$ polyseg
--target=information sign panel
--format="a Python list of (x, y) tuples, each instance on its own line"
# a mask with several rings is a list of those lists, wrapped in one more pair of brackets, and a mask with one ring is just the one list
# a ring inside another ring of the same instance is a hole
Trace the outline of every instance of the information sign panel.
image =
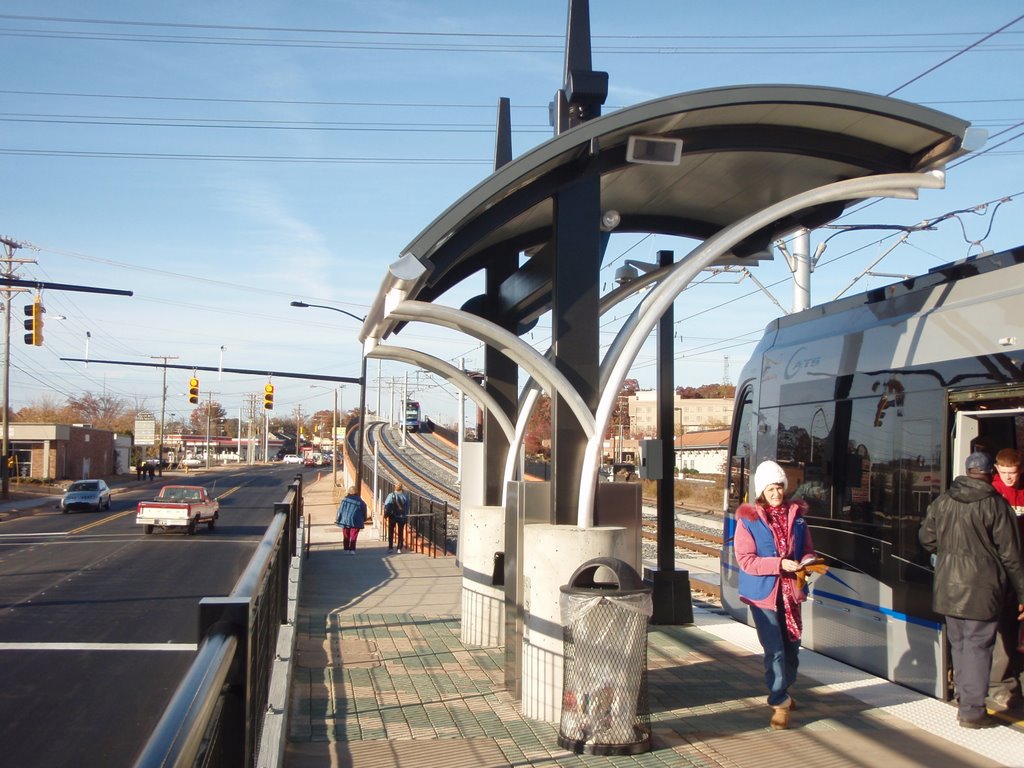
[(155, 445), (155, 419), (152, 413), (138, 413), (135, 420), (134, 441), (136, 445)]

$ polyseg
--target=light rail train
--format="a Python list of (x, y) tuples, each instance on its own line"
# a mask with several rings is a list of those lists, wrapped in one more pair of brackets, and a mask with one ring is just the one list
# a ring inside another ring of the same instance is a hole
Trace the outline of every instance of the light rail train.
[(940, 266), (923, 275), (772, 321), (742, 373), (737, 392), (730, 453), (721, 572), (723, 606), (736, 618), (751, 624), (748, 610), (737, 596), (738, 569), (732, 544), (736, 507), (747, 498), (751, 471), (761, 460), (774, 459), (786, 470), (789, 490), (809, 504), (808, 520), (816, 549), (825, 557), (831, 571), (815, 579), (804, 612), (804, 646), (905, 686), (942, 699), (950, 698), (950, 666), (942, 618), (931, 611), (933, 569), (917, 538), (928, 505), (963, 471), (965, 457), (979, 444), (993, 453), (1005, 447), (1024, 448), (1024, 247)]
[(421, 431), (421, 408), (419, 402), (408, 400), (405, 406), (405, 417), (404, 424), (407, 432), (416, 432)]

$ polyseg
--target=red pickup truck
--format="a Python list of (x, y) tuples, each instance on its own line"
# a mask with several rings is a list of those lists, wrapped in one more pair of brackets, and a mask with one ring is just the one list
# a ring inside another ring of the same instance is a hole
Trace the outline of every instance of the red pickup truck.
[(183, 527), (189, 535), (194, 535), (199, 525), (205, 523), (212, 531), (219, 516), (219, 502), (208, 495), (206, 489), (201, 486), (169, 485), (162, 487), (156, 499), (149, 501), (140, 501), (137, 506), (136, 523), (143, 525), (145, 534), (151, 534), (155, 527), (169, 528), (174, 527)]

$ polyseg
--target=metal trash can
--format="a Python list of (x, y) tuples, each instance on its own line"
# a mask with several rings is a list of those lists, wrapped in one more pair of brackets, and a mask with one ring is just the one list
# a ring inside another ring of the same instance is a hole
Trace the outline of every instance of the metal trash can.
[[(563, 697), (558, 744), (572, 752), (599, 755), (630, 755), (651, 750), (651, 735), (647, 680), (647, 629), (653, 610), (652, 589), (628, 563), (614, 558), (594, 558), (577, 568), (567, 585), (561, 587), (560, 608), (563, 627), (564, 651)], [(596, 582), (594, 576), (605, 568), (614, 575), (615, 582)]]

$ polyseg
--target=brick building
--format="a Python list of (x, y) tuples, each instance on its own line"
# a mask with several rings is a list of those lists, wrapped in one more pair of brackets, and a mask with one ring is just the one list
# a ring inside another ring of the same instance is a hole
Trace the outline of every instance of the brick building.
[(11, 477), (63, 480), (104, 477), (123, 471), (124, 461), (118, 462), (119, 452), (130, 451), (130, 443), (112, 431), (93, 428), (85, 425), (15, 423), (9, 423), (9, 450), (17, 462)]
[[(689, 398), (685, 399), (675, 396), (673, 402), (673, 430), (675, 434), (719, 428), (726, 428), (731, 426), (734, 402), (732, 398)], [(651, 437), (657, 433), (656, 390), (640, 390), (627, 399), (630, 422), (630, 430), (635, 437)]]

